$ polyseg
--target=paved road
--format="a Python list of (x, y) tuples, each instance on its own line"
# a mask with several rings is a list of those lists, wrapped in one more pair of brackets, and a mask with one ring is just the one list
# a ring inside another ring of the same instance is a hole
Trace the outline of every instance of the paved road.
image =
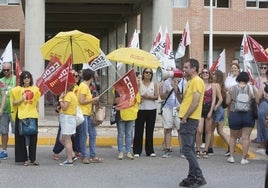
[[(172, 152), (172, 157), (167, 159), (161, 158), (162, 151), (160, 147), (155, 148), (157, 155), (155, 158), (143, 156), (132, 161), (125, 159), (121, 161), (117, 160), (117, 151), (116, 147), (97, 147), (97, 153), (104, 158), (104, 162), (100, 164), (93, 164), (85, 165), (77, 161), (73, 167), (62, 167), (57, 164), (64, 159), (64, 153), (62, 153), (60, 161), (55, 161), (51, 159), (51, 152), (52, 146), (39, 146), (37, 152), (40, 166), (31, 166), (25, 167), (22, 165), (15, 165), (14, 160), (14, 149), (9, 147), (9, 159), (1, 161), (0, 168), (1, 174), (0, 179), (1, 187), (15, 188), (19, 187), (58, 188), (67, 187), (92, 188), (103, 188), (107, 187), (112, 188), (172, 188), (178, 187), (179, 182), (186, 176), (188, 168), (188, 164), (186, 160), (178, 157), (178, 153), (175, 151)], [(223, 156), (224, 150), (219, 148), (215, 148), (216, 155), (206, 159), (199, 159), (200, 164), (208, 183), (205, 187), (210, 188), (260, 188), (264, 187), (264, 180), (266, 164), (266, 159), (251, 160), (248, 165), (240, 165), (241, 156), (235, 156), (237, 162), (233, 164), (226, 163), (226, 157)]]

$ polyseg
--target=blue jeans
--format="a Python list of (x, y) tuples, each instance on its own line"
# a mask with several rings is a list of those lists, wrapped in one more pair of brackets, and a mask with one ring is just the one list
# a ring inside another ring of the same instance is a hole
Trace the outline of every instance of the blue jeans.
[(88, 127), (88, 123), (90, 116), (86, 116), (84, 115), (85, 120), (84, 121), (84, 122), (77, 127), (77, 132), (79, 136), (79, 145), (81, 154), (83, 158), (89, 157), (88, 156), (86, 150), (87, 134)]
[(95, 157), (96, 155), (96, 138), (97, 134), (95, 126), (93, 124), (92, 120), (92, 116), (86, 116), (84, 115), (85, 120), (84, 121), (81, 125), (78, 126), (78, 130), (80, 137), (79, 141), (80, 149), (81, 154), (83, 158), (88, 157), (86, 150), (87, 134), (89, 134), (89, 148), (90, 158)]
[(181, 123), (179, 132), (181, 137), (182, 145), (182, 151), (188, 161), (189, 165), (188, 179), (192, 179), (203, 178), (202, 172), (197, 161), (195, 153), (195, 147), (194, 149), (196, 131), (198, 126), (198, 120), (191, 119), (187, 119), (187, 122), (185, 123)]
[(92, 158), (96, 156), (96, 139), (97, 133), (96, 128), (93, 124), (93, 120), (92, 116), (89, 116), (87, 121), (88, 125), (89, 141), (89, 148), (90, 158)]
[(123, 152), (123, 138), (125, 135), (125, 147), (126, 153), (131, 151), (131, 146), (133, 129), (135, 124), (135, 120), (130, 121), (126, 121), (120, 120), (117, 123), (117, 132), (118, 130), (117, 138), (118, 150), (119, 152)]

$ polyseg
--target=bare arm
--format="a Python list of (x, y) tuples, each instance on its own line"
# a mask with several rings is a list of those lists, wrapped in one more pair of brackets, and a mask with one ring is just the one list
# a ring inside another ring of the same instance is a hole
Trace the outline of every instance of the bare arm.
[(218, 100), (216, 104), (215, 105), (214, 110), (218, 110), (216, 109), (222, 104), (223, 100), (222, 94), (221, 93), (221, 89), (219, 85), (220, 84), (215, 83), (216, 93), (216, 98), (218, 98)]
[(86, 100), (86, 95), (82, 94), (79, 96), (79, 103), (83, 105), (84, 105), (96, 102), (100, 99), (99, 98), (98, 96), (93, 98), (90, 100)]

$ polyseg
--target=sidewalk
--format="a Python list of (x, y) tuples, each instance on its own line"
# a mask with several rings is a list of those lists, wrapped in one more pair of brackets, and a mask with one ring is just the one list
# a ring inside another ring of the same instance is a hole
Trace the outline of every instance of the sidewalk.
[[(45, 120), (39, 122), (38, 145), (54, 145), (58, 129), (58, 123), (57, 116), (47, 116)], [(117, 130), (115, 125), (110, 125), (110, 122), (106, 120), (103, 124), (97, 127), (97, 132), (98, 134), (96, 142), (97, 146), (105, 147), (110, 146), (117, 146)], [(163, 139), (163, 130), (160, 116), (158, 116), (157, 119), (154, 134), (154, 146), (161, 146)], [(256, 159), (263, 159), (267, 157), (256, 153), (257, 148), (258, 144), (250, 143), (250, 150), (248, 154), (249, 158)], [(219, 147), (224, 149), (222, 150), (227, 150), (227, 146), (218, 134), (215, 131), (214, 136), (214, 146)], [(173, 130), (172, 145), (174, 146), (178, 146), (177, 132)], [(9, 141), (8, 145), (14, 145), (14, 135), (10, 133)], [(236, 153), (242, 154), (242, 146), (238, 142), (236, 149)], [(254, 139), (256, 136), (256, 129), (254, 129), (251, 135), (251, 139)], [(224, 130), (229, 136), (229, 128), (224, 126)]]

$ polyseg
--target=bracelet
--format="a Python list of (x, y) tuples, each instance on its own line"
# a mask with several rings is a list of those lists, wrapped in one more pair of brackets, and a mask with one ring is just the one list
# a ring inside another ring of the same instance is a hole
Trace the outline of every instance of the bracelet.
[(64, 100), (60, 99), (59, 102), (62, 102)]

